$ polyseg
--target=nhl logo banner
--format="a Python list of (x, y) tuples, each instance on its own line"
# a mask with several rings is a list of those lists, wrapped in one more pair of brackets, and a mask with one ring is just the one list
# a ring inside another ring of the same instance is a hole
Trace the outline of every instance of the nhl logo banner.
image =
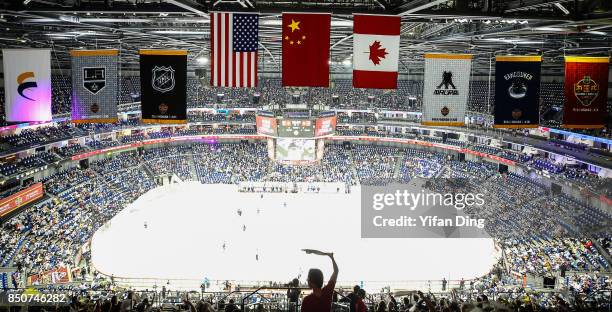
[(463, 126), (465, 122), (465, 115), (469, 90), (469, 85), (472, 55), (464, 54), (425, 54), (425, 69), (423, 99), (424, 100), (422, 125), (451, 126)]
[(539, 121), (539, 99), (541, 67), (541, 56), (496, 56), (495, 83), (495, 94), (494, 127), (499, 128), (534, 128), (538, 127)]
[(146, 123), (187, 123), (186, 108), (187, 60), (187, 51), (181, 50), (140, 50), (141, 105), (142, 115), (142, 121)]
[(605, 123), (607, 94), (608, 88), (608, 77), (609, 57), (565, 57), (565, 73), (564, 94), (565, 100), (563, 114), (563, 127), (568, 128), (603, 128)]
[(117, 122), (118, 61), (118, 50), (74, 50), (70, 52), (72, 67), (72, 122), (77, 123), (97, 122), (106, 123)]
[(5, 94), (5, 106), (6, 122), (13, 122), (50, 121), (52, 117), (51, 103), (52, 105), (51, 82), (50, 50), (46, 49), (3, 49), (3, 55)]

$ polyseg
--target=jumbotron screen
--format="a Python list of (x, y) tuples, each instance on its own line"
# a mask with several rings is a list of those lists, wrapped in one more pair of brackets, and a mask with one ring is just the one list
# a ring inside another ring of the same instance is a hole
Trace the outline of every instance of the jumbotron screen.
[(283, 138), (281, 139), (277, 139), (276, 152), (276, 156), (277, 160), (282, 161), (311, 161), (315, 160), (315, 139), (291, 139)]
[(278, 119), (278, 137), (292, 137), (296, 138), (313, 137), (315, 128), (315, 123), (313, 120), (297, 119)]

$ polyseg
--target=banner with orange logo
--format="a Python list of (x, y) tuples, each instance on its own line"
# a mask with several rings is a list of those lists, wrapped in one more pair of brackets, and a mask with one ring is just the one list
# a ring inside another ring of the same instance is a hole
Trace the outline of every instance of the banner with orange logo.
[(49, 121), (53, 118), (51, 109), (52, 99), (51, 92), (50, 53), (50, 49), (3, 49), (4, 80), (5, 90), (5, 102), (6, 122), (13, 122)]
[(609, 57), (579, 57), (569, 56), (565, 58), (565, 77), (564, 92), (565, 100), (563, 114), (563, 127), (568, 128), (580, 128), (584, 129), (595, 128), (603, 128), (605, 123), (607, 94), (608, 89)]

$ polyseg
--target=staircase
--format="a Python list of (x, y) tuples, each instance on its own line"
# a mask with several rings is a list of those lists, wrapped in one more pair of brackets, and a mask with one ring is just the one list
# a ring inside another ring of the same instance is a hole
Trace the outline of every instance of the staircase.
[(141, 166), (141, 167), (143, 170), (149, 177), (151, 179), (154, 181), (155, 179), (155, 175), (151, 169), (147, 164), (145, 161)]
[(395, 166), (393, 176), (393, 181), (398, 181), (400, 174), (401, 167), (404, 159), (404, 155), (397, 155), (396, 161), (395, 162)]
[(195, 167), (196, 169), (195, 163), (195, 159), (193, 154), (188, 154), (190, 155), (187, 155), (189, 161), (189, 165), (190, 173), (193, 178), (192, 180), (197, 181), (199, 181), (199, 177), (198, 176)]

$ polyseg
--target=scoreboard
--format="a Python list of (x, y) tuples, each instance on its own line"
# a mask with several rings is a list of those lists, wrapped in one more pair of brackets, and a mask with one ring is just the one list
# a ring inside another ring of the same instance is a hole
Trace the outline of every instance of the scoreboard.
[(275, 117), (271, 112), (259, 112), (256, 118), (257, 133), (265, 136), (279, 138), (319, 138), (334, 135), (336, 127), (337, 119), (335, 112), (326, 113), (314, 118), (300, 118), (295, 115), (279, 117)]
[(279, 137), (296, 138), (303, 138), (314, 137), (315, 127), (315, 121), (308, 119), (278, 119), (277, 133)]

